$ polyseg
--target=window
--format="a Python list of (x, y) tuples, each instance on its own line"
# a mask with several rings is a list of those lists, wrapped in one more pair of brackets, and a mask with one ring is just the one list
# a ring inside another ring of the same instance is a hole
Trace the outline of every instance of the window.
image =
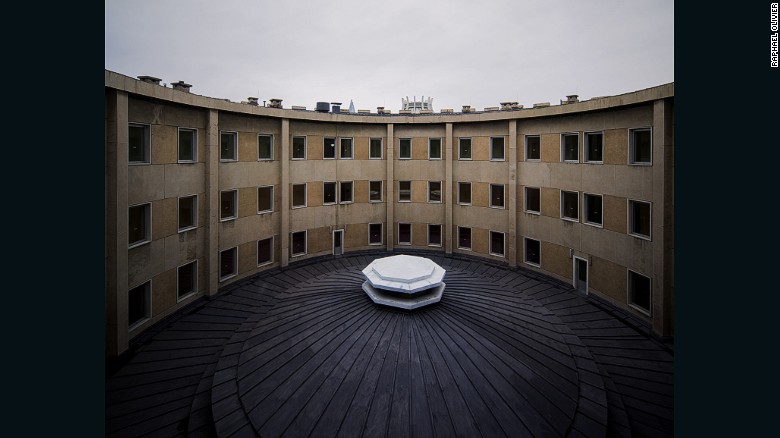
[(198, 211), (197, 195), (191, 195), (193, 196), (180, 197), (178, 200), (178, 231), (181, 232), (196, 228), (197, 226), (197, 209)]
[(540, 136), (537, 135), (533, 136), (526, 136), (525, 154), (526, 160), (530, 161), (533, 160), (540, 160)]
[(504, 209), (504, 185), (496, 184), (490, 184), (490, 208), (499, 208)]
[(273, 237), (263, 239), (257, 241), (257, 265), (260, 266), (272, 263), (273, 261)]
[(220, 161), (237, 161), (237, 132), (226, 132), (222, 131), (220, 135)]
[(561, 161), (566, 162), (579, 162), (579, 134), (575, 133), (576, 134), (561, 134)]
[(578, 213), (578, 192), (561, 191), (561, 218), (571, 220), (578, 221), (579, 218)]
[(369, 181), (369, 202), (381, 202), (383, 198), (382, 181)]
[(368, 241), (369, 245), (382, 245), (382, 223), (374, 223), (369, 225), (369, 231)]
[(490, 159), (496, 161), (505, 161), (505, 156), (504, 137), (491, 137), (491, 154)]
[(458, 248), (461, 249), (471, 250), (471, 228), (465, 227), (458, 227)]
[(411, 238), (412, 231), (411, 228), (411, 224), (407, 223), (398, 223), (398, 241), (399, 245), (411, 245), (412, 236)]
[(135, 124), (131, 123), (129, 126), (128, 149), (128, 162), (131, 164), (150, 164), (150, 146), (151, 142), (149, 125)]
[(411, 181), (399, 181), (399, 202), (411, 202)]
[(178, 163), (192, 163), (197, 161), (197, 131), (193, 129), (178, 128)]
[(369, 155), (369, 159), (382, 159), (382, 138), (371, 138), (370, 140)]
[(340, 138), (340, 145), (341, 146), (340, 153), (340, 159), (353, 159), (353, 138)]
[(340, 188), (340, 203), (353, 203), (353, 182), (339, 182)]
[(273, 160), (273, 135), (264, 135), (260, 134), (262, 135), (258, 135), (258, 160)]
[(459, 138), (458, 159), (461, 160), (472, 160), (472, 151), (471, 138)]
[(442, 198), (441, 183), (440, 181), (428, 181), (428, 202), (434, 203), (438, 203), (442, 202)]
[(128, 291), (128, 331), (132, 330), (140, 325), (151, 317), (151, 280), (133, 288)]
[(648, 277), (629, 270), (628, 272), (629, 302), (632, 306), (649, 316), (651, 313), (651, 279)]
[(197, 291), (197, 260), (195, 260), (177, 268), (177, 302), (186, 298)]
[(128, 226), (128, 236), (129, 248), (136, 247), (151, 241), (151, 203), (132, 206), (129, 209)]
[(229, 190), (227, 191), (222, 191), (220, 194), (220, 221), (226, 221), (234, 219), (237, 217), (237, 190)]
[(525, 187), (525, 212), (535, 213), (540, 214), (540, 188), (530, 187)]
[(336, 182), (323, 182), (323, 205), (327, 205), (336, 204), (337, 202), (336, 188), (337, 184)]
[(429, 138), (429, 146), (428, 150), (429, 154), (428, 158), (431, 160), (438, 160), (442, 159), (441, 138)]
[(629, 216), (629, 234), (649, 240), (651, 237), (651, 204), (648, 202), (629, 200), (628, 210)]
[(291, 233), (291, 255), (296, 256), (305, 255), (307, 251), (307, 231), (300, 231), (298, 232)]
[(467, 182), (458, 182), (458, 203), (464, 205), (471, 205), (471, 183)]
[(297, 136), (292, 138), (292, 160), (302, 160), (306, 159), (306, 136)]
[(399, 139), (399, 159), (411, 159), (411, 139), (405, 138), (407, 139)]
[(306, 207), (306, 201), (307, 203), (306, 194), (306, 183), (302, 184), (293, 184), (292, 189), (292, 208)]
[(273, 210), (273, 201), (274, 195), (273, 186), (262, 186), (258, 188), (258, 214), (272, 212)]
[(539, 267), (540, 265), (540, 241), (534, 239), (526, 238), (524, 239), (525, 253), (525, 262), (532, 265)]
[(504, 257), (505, 252), (504, 245), (504, 233), (494, 231), (490, 231), (490, 248), (489, 252), (493, 255)]
[(220, 252), (220, 281), (222, 281), (235, 276), (237, 273), (237, 247), (233, 247), (233, 248), (226, 250)]
[(603, 162), (603, 133), (599, 132), (593, 132), (589, 133), (585, 133), (585, 162), (594, 162), (599, 163)]
[(323, 159), (336, 159), (336, 138), (331, 138), (325, 137), (323, 140)]
[(428, 246), (435, 246), (440, 247), (442, 246), (441, 225), (439, 224), (428, 224)]
[(629, 164), (652, 164), (652, 150), (651, 131), (648, 127), (644, 129), (633, 129), (629, 131)]
[(603, 212), (602, 195), (586, 194), (584, 196), (584, 205), (585, 213), (584, 222), (591, 225), (603, 226)]

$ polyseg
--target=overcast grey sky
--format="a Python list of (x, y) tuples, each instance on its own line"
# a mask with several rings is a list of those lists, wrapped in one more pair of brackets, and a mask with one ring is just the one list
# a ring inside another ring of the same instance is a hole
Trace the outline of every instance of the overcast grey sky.
[(300, 105), (312, 109), (317, 101), (354, 101), (356, 108), (375, 110), (378, 105), (397, 111), (403, 97), (433, 96), (434, 109), (497, 106), (502, 101), (516, 101), (528, 107), (537, 102), (557, 103), (568, 94), (580, 94), (580, 99), (624, 93), (674, 81), (674, 2), (663, 0), (584, 0), (576, 1), (464, 0), (332, 0), (328, 1), (206, 0), (106, 0), (105, 5), (105, 68), (130, 76), (147, 75), (159, 77), (168, 84), (182, 80), (193, 85), (192, 93), (242, 102), (249, 96), (283, 99), (283, 106)]

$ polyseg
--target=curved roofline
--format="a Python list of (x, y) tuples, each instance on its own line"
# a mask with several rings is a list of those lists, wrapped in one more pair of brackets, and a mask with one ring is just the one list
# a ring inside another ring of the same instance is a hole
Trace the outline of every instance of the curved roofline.
[(257, 106), (199, 95), (143, 81), (105, 69), (105, 87), (133, 93), (139, 95), (180, 104), (242, 114), (295, 120), (345, 123), (418, 124), (479, 122), (542, 117), (596, 111), (624, 106), (634, 105), (674, 96), (674, 82), (613, 96), (605, 96), (570, 104), (534, 108), (466, 113), (398, 114), (373, 114), (324, 113), (315, 111)]

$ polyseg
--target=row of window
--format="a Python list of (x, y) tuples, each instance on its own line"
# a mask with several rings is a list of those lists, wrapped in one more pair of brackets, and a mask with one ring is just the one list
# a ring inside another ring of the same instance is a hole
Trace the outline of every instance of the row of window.
[[(129, 164), (150, 164), (150, 125), (131, 123), (129, 127)], [(629, 164), (652, 164), (651, 128), (629, 129)], [(178, 128), (178, 151), (177, 162), (182, 163), (192, 163), (197, 161), (197, 129)], [(323, 142), (323, 159), (354, 159), (353, 138), (324, 137)], [(582, 162), (591, 163), (603, 163), (603, 153), (604, 137), (603, 132), (584, 132), (584, 156)], [(560, 134), (560, 162), (580, 163), (580, 132)], [(220, 161), (237, 161), (238, 132), (222, 131), (220, 135)], [(541, 137), (537, 135), (525, 135), (525, 161), (537, 161), (541, 159)], [(258, 137), (258, 160), (273, 160), (273, 135), (261, 133)], [(503, 162), (506, 158), (504, 137), (490, 137), (490, 160)], [(306, 160), (306, 136), (293, 136), (292, 156), (293, 160)], [(472, 160), (472, 139), (466, 137), (458, 138), (458, 160)], [(442, 138), (428, 138), (428, 160), (442, 160)], [(369, 159), (383, 159), (382, 138), (369, 138)], [(398, 143), (399, 159), (412, 159), (412, 138), (400, 138)]]

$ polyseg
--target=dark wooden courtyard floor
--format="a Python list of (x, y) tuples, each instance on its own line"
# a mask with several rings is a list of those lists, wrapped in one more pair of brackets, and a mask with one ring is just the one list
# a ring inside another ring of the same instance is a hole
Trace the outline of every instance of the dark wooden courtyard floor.
[(649, 327), (623, 311), (574, 291), (570, 286), (520, 268), (511, 269), (472, 258), (421, 252), (408, 252), (429, 257), (446, 269), (444, 298), (436, 305), (410, 312), (375, 306), (361, 289), (363, 268), (374, 259), (391, 253), (362, 254), (300, 262), (282, 270), (273, 270), (228, 286), (211, 300), (204, 299), (155, 327), (133, 349), (129, 359), (106, 380), (106, 435), (114, 437), (158, 436), (237, 437), (317, 436), (516, 437), (673, 437), (673, 351), (649, 335)]

